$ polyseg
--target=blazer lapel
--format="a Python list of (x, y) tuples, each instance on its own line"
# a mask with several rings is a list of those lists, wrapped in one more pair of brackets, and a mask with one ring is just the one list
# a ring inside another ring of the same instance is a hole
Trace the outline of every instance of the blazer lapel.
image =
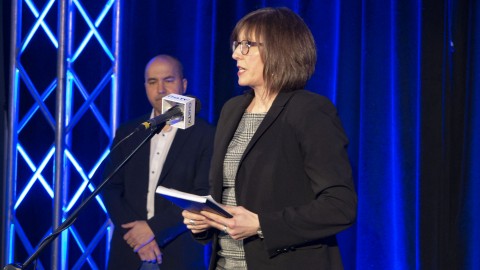
[[(137, 150), (138, 151), (131, 160), (128, 161), (128, 163), (131, 163), (132, 168), (141, 168), (139, 169), (135, 169), (137, 172), (138, 179), (140, 179), (138, 182), (138, 188), (144, 192), (148, 192), (149, 174), (150, 147), (150, 141), (149, 141)], [(129, 143), (129, 151), (131, 151), (140, 144), (142, 140), (149, 136), (150, 131), (145, 130), (141, 132), (135, 133), (134, 138)], [(142, 195), (141, 199), (145, 201), (146, 206), (146, 197)]]
[(183, 129), (178, 129), (172, 142), (172, 144), (168, 152), (159, 180), (157, 185), (160, 185), (161, 183), (165, 178), (169, 171), (175, 163), (180, 154), (181, 152), (182, 154), (181, 148), (188, 144), (188, 139), (192, 133), (192, 129), (188, 129), (182, 130)]
[[(223, 161), (230, 142), (246, 109), (253, 98), (253, 94), (250, 92), (243, 95), (239, 101), (226, 108), (231, 107), (228, 111), (222, 112), (222, 118), (228, 118), (220, 120), (221, 125), (217, 127), (215, 137), (214, 154), (212, 158), (211, 171), (210, 171), (212, 179), (222, 179), (223, 169)], [(215, 200), (221, 200), (222, 187), (221, 182), (216, 182), (218, 183), (211, 186), (211, 194)]]
[(252, 148), (258, 140), (265, 132), (274, 122), (278, 117), (288, 102), (288, 100), (295, 94), (295, 90), (294, 92), (279, 93), (275, 99), (271, 107), (265, 116), (264, 120), (261, 123), (246, 148), (239, 163), (239, 167)]
[(221, 129), (217, 129), (217, 133), (220, 133), (216, 137), (222, 139), (218, 143), (219, 150), (221, 148), (223, 152), (220, 157), (224, 157), (228, 148), (228, 146), (236, 131), (239, 123), (246, 109), (250, 103), (253, 98), (253, 94), (248, 93), (243, 96), (245, 97), (236, 109), (228, 113), (229, 120), (225, 121), (225, 125)]

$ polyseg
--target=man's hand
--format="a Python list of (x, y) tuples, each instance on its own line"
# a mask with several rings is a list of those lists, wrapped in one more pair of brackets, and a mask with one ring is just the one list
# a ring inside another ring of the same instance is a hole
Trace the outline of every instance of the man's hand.
[(142, 247), (138, 250), (138, 254), (141, 260), (147, 262), (161, 264), (162, 262), (162, 254), (158, 245), (156, 241), (154, 240), (148, 243)]
[[(153, 232), (145, 221), (136, 221), (120, 225), (125, 229), (128, 229), (128, 231), (123, 237), (129, 246), (133, 248), (134, 252), (137, 252), (143, 247), (152, 241), (155, 237)], [(155, 242), (155, 244), (158, 249), (158, 246)]]

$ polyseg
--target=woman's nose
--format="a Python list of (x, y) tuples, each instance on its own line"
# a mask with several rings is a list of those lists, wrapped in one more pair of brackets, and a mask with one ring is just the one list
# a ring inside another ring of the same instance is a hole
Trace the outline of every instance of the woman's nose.
[(242, 53), (237, 52), (237, 48), (234, 52), (233, 50), (232, 57), (234, 60), (238, 60), (240, 58), (241, 54)]

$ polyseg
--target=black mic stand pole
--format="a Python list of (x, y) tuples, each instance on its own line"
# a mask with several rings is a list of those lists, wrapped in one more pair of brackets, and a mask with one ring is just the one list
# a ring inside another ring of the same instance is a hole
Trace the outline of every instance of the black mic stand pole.
[(48, 245), (64, 230), (73, 224), (82, 209), (97, 195), (110, 180), (130, 159), (139, 149), (157, 133), (164, 127), (164, 123), (152, 128), (152, 132), (125, 158), (113, 171), (79, 206), (68, 218), (47, 237), (42, 241), (40, 245), (32, 255), (22, 264), (18, 264), (18, 263), (6, 265), (2, 270), (21, 270), (25, 269), (37, 258), (47, 245)]

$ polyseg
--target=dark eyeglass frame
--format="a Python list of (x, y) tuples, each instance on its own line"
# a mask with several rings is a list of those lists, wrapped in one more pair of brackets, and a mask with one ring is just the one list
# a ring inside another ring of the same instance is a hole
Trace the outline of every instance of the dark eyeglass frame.
[(232, 51), (233, 53), (240, 44), (240, 51), (242, 54), (243, 55), (247, 55), (249, 51), (250, 47), (254, 46), (258, 46), (262, 45), (262, 43), (250, 41), (248, 40), (244, 40), (240, 41), (233, 41), (232, 44)]

